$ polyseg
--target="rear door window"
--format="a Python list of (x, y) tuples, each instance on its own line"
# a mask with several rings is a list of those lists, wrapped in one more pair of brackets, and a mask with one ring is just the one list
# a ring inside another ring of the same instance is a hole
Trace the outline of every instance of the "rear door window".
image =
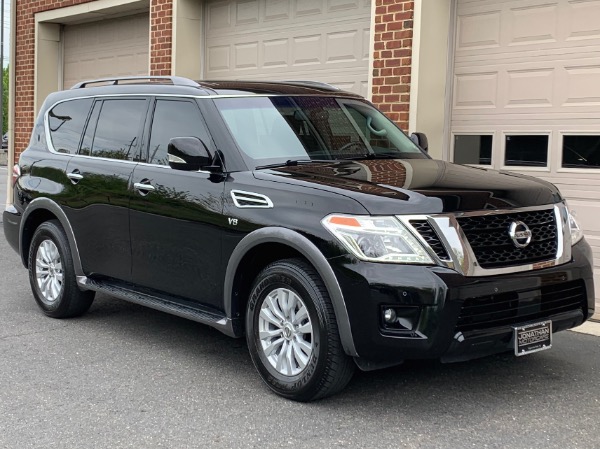
[(148, 106), (148, 100), (144, 98), (134, 99), (112, 99), (103, 101), (99, 114), (90, 154), (95, 157), (134, 161), (139, 160), (140, 140), (140, 133), (146, 117)]

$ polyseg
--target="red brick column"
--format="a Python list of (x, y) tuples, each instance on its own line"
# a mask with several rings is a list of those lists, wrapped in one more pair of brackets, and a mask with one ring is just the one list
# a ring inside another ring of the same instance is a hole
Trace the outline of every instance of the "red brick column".
[(408, 131), (412, 54), (414, 0), (376, 0), (373, 80), (372, 101), (404, 130)]
[(151, 0), (150, 19), (150, 75), (160, 76), (161, 75), (171, 75), (172, 38), (173, 8), (173, 0)]

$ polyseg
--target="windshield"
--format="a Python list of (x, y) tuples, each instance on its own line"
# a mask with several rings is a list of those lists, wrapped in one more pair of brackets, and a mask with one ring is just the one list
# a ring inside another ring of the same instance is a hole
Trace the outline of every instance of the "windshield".
[(214, 99), (216, 105), (241, 150), (256, 166), (289, 161), (351, 159), (372, 158), (428, 158), (425, 154), (391, 121), (375, 108), (363, 101), (343, 98), (304, 96), (294, 97), (274, 96), (272, 97), (239, 97)]

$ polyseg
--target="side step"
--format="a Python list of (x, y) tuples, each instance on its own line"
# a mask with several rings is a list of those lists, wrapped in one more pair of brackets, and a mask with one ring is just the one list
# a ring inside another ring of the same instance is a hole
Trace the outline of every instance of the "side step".
[(107, 294), (129, 302), (144, 306), (194, 321), (203, 324), (210, 326), (218, 330), (231, 337), (240, 337), (239, 329), (235, 329), (231, 319), (229, 319), (223, 314), (217, 314), (212, 311), (205, 310), (200, 307), (196, 308), (145, 293), (137, 292), (119, 285), (104, 281), (100, 281), (83, 276), (78, 276), (77, 281), (81, 288)]

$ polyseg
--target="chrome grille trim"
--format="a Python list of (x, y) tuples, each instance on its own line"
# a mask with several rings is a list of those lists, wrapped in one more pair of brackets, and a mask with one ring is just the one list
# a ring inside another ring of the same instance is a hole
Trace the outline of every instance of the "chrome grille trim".
[[(469, 217), (456, 217), (466, 236), (480, 266), (490, 269), (544, 261), (556, 257), (558, 241), (557, 234), (556, 217), (552, 208), (538, 211), (515, 212), (508, 214), (503, 214)], [(524, 244), (517, 239), (511, 237), (511, 229), (515, 230), (518, 226), (529, 231), (529, 236)]]
[[(529, 271), (560, 265), (568, 262), (571, 258), (571, 239), (568, 224), (567, 208), (563, 202), (558, 204), (522, 208), (453, 213), (449, 214), (396, 216), (421, 242), (437, 265), (443, 266), (457, 271), (465, 276), (489, 276)], [(456, 218), (468, 216), (478, 216), (504, 214), (511, 214), (522, 212), (538, 211), (539, 210), (553, 210), (555, 215), (557, 231), (557, 253), (554, 259), (539, 262), (513, 266), (487, 269), (480, 266), (468, 241)], [(452, 260), (451, 261), (441, 260), (417, 231), (410, 223), (411, 220), (427, 220), (434, 229)]]

